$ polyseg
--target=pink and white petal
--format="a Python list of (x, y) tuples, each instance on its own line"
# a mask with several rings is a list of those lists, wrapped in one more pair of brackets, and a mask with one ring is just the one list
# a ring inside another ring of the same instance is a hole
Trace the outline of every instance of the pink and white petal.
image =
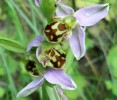
[(64, 94), (62, 90), (63, 89), (57, 88), (56, 89), (61, 98), (61, 100), (68, 100), (66, 96)]
[(27, 52), (28, 52), (34, 47), (38, 47), (41, 43), (43, 39), (43, 37), (41, 36), (37, 36), (37, 37), (33, 39), (30, 43), (27, 48)]
[(40, 1), (42, 0), (35, 0), (36, 7), (37, 5), (39, 8), (40, 4)]
[(62, 100), (68, 100), (68, 99), (64, 94), (60, 95), (62, 96)]
[(25, 97), (31, 94), (32, 93), (42, 85), (44, 81), (44, 80), (43, 76), (42, 78), (38, 78), (34, 80), (30, 83), (17, 94), (17, 98), (21, 97)]
[(72, 51), (77, 60), (78, 60), (85, 55), (86, 48), (85, 45), (85, 32), (83, 28), (81, 27), (77, 27), (77, 26), (72, 30), (72, 34), (70, 38), (69, 39), (69, 43)]
[(50, 68), (48, 70), (44, 75), (44, 77), (49, 83), (54, 84), (60, 85), (63, 89), (72, 90), (76, 89), (76, 85), (70, 77), (66, 75), (68, 74), (64, 73), (66, 72), (62, 70), (58, 70)]
[(74, 14), (74, 10), (72, 8), (61, 3), (60, 2), (57, 6), (56, 11), (56, 16), (59, 17), (63, 17), (69, 15), (73, 15)]
[(39, 58), (40, 52), (40, 48), (38, 47), (36, 51), (36, 56), (37, 60), (41, 63)]
[(108, 14), (109, 6), (108, 4), (97, 4), (95, 5), (83, 8), (75, 12), (74, 16), (77, 18), (78, 22), (81, 26), (91, 26), (95, 24), (102, 19)]

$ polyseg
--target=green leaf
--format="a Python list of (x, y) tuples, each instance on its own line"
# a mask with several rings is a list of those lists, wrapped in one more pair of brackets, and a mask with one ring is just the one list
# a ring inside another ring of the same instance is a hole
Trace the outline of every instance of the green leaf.
[(5, 89), (1, 87), (0, 88), (0, 99), (5, 93)]
[(116, 96), (117, 94), (117, 45), (115, 46), (112, 48), (111, 48), (107, 57), (107, 60), (110, 66), (110, 69), (113, 82), (113, 88), (114, 86), (113, 91), (113, 92)]
[(57, 1), (58, 0), (42, 0), (42, 2), (40, 6), (40, 8), (45, 17), (47, 18), (48, 22), (51, 22), (55, 12), (55, 5)]
[(9, 39), (4, 37), (0, 37), (0, 47), (2, 47), (8, 50), (15, 52), (21, 53), (25, 53), (26, 52), (26, 48), (21, 44), (18, 42), (14, 40)]
[(94, 46), (94, 41), (92, 39), (88, 38), (86, 38), (86, 46), (87, 50), (93, 48)]
[(71, 66), (74, 59), (74, 56), (71, 50), (72, 49), (69, 49), (67, 54), (66, 61), (66, 66), (67, 72)]
[(51, 99), (49, 100), (57, 100), (55, 97), (54, 93), (53, 88), (49, 87), (50, 86), (45, 85), (45, 88), (49, 98)]

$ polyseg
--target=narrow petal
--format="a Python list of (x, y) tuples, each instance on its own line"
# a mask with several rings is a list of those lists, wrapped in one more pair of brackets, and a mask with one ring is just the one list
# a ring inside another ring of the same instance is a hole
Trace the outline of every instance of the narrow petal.
[(62, 90), (63, 89), (57, 88), (56, 89), (61, 98), (61, 100), (68, 100), (66, 96), (64, 94)]
[(72, 51), (77, 60), (78, 60), (85, 55), (86, 48), (85, 45), (85, 32), (83, 28), (81, 27), (77, 28), (79, 27), (75, 27), (72, 32), (73, 32), (71, 37), (69, 39), (69, 43)]
[(20, 97), (25, 97), (31, 94), (32, 93), (42, 85), (44, 81), (44, 78), (38, 78), (34, 80), (30, 83), (17, 94), (18, 99)]
[(62, 70), (58, 70), (50, 68), (51, 69), (47, 69), (49, 70), (44, 74), (45, 79), (50, 83), (52, 84), (56, 84), (60, 85), (63, 89), (72, 90), (76, 89), (76, 85), (70, 77), (66, 75), (68, 74), (64, 73), (66, 72)]
[(41, 36), (37, 36), (37, 37), (33, 39), (30, 43), (27, 48), (27, 52), (28, 52), (33, 48), (31, 47), (36, 47), (40, 45), (42, 40), (43, 40), (43, 37)]
[(72, 8), (61, 3), (60, 2), (57, 6), (56, 12), (56, 16), (59, 16), (57, 17), (62, 16), (73, 15), (74, 14), (74, 10)]
[(40, 0), (35, 0), (36, 7), (37, 5), (39, 8), (40, 4)]
[[(36, 51), (36, 56), (37, 60), (41, 63), (39, 58), (40, 52), (40, 48), (38, 47)], [(43, 64), (42, 63), (42, 65), (43, 65)]]
[(109, 6), (108, 4), (95, 4), (97, 5), (86, 7), (81, 9), (76, 12), (75, 12), (74, 16), (77, 18), (78, 22), (81, 26), (91, 26), (95, 24), (102, 19), (108, 14)]

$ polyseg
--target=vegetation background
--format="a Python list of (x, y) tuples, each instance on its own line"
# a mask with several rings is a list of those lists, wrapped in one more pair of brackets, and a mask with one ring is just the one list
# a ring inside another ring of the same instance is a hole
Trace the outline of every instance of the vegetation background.
[[(69, 63), (70, 61), (70, 66), (68, 71), (67, 72), (73, 79), (76, 83), (78, 87), (77, 90), (71, 91), (64, 90), (65, 95), (67, 96), (69, 100), (117, 100), (117, 0), (62, 0), (64, 4), (68, 5), (72, 7), (76, 10), (80, 8), (99, 3), (109, 3), (110, 7), (109, 13), (107, 17), (94, 26), (86, 28), (86, 44), (87, 50), (85, 55), (81, 60), (77, 61), (75, 59), (72, 61), (68, 60)], [(6, 37), (9, 39), (15, 40), (17, 41), (25, 47), (27, 47), (28, 43), (36, 36), (42, 33), (45, 20), (39, 8), (34, 4), (34, 0), (0, 0), (0, 38)], [(19, 90), (20, 90), (27, 84), (32, 80), (32, 78), (26, 71), (24, 65), (25, 67), (25, 55), (21, 53), (15, 53), (8, 50), (12, 50), (13, 49), (8, 46), (11, 44), (6, 42), (5, 46), (1, 44), (5, 41), (0, 40), (0, 94), (0, 100), (40, 100), (39, 95), (39, 90), (35, 92), (31, 95), (25, 98), (17, 99), (16, 96)], [(7, 50), (4, 48), (8, 48), (8, 47), (11, 49)], [(65, 48), (68, 48), (67, 44)]]

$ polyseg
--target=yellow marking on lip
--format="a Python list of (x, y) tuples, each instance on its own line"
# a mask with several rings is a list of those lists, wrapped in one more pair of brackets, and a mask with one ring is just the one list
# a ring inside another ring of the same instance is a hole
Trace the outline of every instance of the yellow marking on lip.
[(50, 32), (50, 30), (45, 30), (45, 32)]
[(58, 66), (60, 66), (60, 62), (58, 62)]
[(53, 29), (57, 29), (57, 28), (59, 24), (59, 22), (56, 23), (52, 26), (50, 27)]
[(52, 41), (53, 37), (51, 34), (51, 39)]

